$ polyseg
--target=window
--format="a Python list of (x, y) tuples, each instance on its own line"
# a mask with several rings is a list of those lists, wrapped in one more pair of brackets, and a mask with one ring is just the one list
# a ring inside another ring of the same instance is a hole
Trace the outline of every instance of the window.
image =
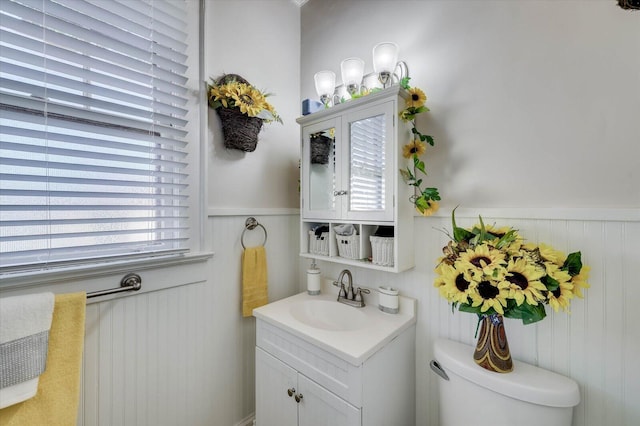
[(63, 264), (138, 256), (179, 253), (187, 251), (189, 214), (187, 186), (188, 170), (187, 140), (188, 95), (187, 86), (187, 16), (185, 0), (1, 0), (0, 8), (0, 265), (2, 272), (21, 271)]

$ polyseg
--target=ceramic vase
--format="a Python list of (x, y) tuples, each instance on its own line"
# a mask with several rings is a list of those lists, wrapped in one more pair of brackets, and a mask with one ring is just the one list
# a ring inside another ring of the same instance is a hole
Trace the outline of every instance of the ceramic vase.
[(502, 315), (496, 314), (484, 316), (481, 321), (480, 331), (476, 347), (474, 353), (474, 359), (477, 364), (488, 370), (500, 373), (506, 373), (513, 370), (513, 362), (510, 353)]

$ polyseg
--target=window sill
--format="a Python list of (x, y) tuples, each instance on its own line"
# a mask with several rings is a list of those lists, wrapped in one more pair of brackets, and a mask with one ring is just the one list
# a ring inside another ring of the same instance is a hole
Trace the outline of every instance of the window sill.
[[(85, 287), (75, 285), (71, 287), (65, 286), (61, 291), (84, 291), (88, 292), (102, 290), (106, 288), (94, 288), (106, 285), (101, 282), (108, 278), (110, 287), (118, 287), (120, 282), (110, 279), (115, 275), (122, 275), (133, 272), (143, 275), (157, 275), (154, 270), (203, 264), (213, 257), (214, 253), (207, 252), (203, 253), (192, 253), (184, 255), (131, 260), (64, 268), (13, 275), (0, 278), (0, 292), (6, 293), (22, 289), (67, 284), (80, 281), (87, 282)], [(206, 279), (202, 274), (191, 275), (188, 268), (181, 278), (161, 283), (162, 280), (154, 279), (154, 283), (145, 282), (143, 277), (143, 287), (138, 293), (172, 287), (199, 281)], [(50, 287), (40, 291), (53, 291)], [(104, 301), (109, 296), (97, 298)], [(141, 273), (148, 270), (148, 274)], [(98, 284), (91, 284), (97, 280)]]

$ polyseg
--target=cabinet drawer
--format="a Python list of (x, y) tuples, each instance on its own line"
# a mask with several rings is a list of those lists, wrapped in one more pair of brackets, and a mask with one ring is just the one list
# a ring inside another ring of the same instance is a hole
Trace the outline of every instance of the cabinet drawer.
[(256, 326), (256, 345), (330, 391), (357, 407), (362, 407), (362, 366), (355, 366), (342, 359), (264, 321), (258, 319)]

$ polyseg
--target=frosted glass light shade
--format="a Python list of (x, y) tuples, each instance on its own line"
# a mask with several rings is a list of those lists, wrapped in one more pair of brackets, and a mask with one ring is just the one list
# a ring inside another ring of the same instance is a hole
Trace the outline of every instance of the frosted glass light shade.
[(316, 91), (322, 102), (326, 106), (333, 95), (335, 90), (335, 84), (336, 76), (334, 72), (329, 70), (318, 71), (314, 76), (314, 79)]
[(364, 62), (362, 59), (353, 57), (354, 58), (348, 58), (342, 61), (341, 66), (341, 71), (343, 83), (349, 93), (352, 95), (358, 91), (362, 82), (364, 71)]
[(327, 95), (332, 96), (335, 90), (335, 84), (336, 76), (334, 72), (329, 70), (318, 71), (314, 76), (314, 79), (316, 91), (318, 96)]
[(378, 73), (386, 71), (387, 72), (393, 72), (396, 66), (398, 59), (398, 44), (391, 42), (382, 42), (373, 47), (373, 61), (374, 71)]
[(382, 42), (373, 47), (373, 60), (374, 72), (378, 73), (380, 82), (381, 82), (385, 88), (391, 81), (391, 77), (396, 67), (398, 58), (398, 47), (396, 43), (390, 42)]

